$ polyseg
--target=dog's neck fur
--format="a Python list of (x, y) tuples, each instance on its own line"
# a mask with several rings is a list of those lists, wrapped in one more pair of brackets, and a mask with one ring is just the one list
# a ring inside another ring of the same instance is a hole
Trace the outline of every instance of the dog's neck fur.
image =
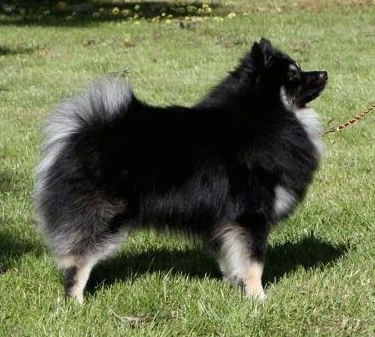
[(323, 146), (320, 135), (322, 131), (320, 122), (319, 117), (317, 113), (313, 108), (307, 107), (300, 108), (295, 106), (292, 101), (288, 97), (284, 87), (281, 87), (280, 92), (280, 98), (282, 103), (287, 110), (293, 111), (297, 119), (300, 123), (304, 129), (308, 136), (310, 140), (315, 146), (316, 154), (319, 159), (322, 154), (323, 150)]

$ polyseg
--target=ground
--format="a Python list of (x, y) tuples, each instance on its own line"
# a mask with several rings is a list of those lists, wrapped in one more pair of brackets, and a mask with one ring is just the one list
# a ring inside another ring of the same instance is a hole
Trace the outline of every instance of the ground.
[(34, 7), (28, 2), (5, 1), (0, 7), (0, 277), (0, 336), (336, 336), (375, 336), (375, 258), (374, 165), (375, 154), (374, 113), (342, 132), (324, 135), (325, 154), (321, 167), (305, 201), (293, 216), (272, 232), (264, 279), (268, 299), (262, 303), (248, 301), (240, 291), (222, 282), (215, 262), (187, 239), (150, 233), (138, 233), (130, 238), (117, 256), (96, 268), (90, 281), (85, 304), (80, 306), (63, 298), (60, 275), (36, 227), (31, 202), (33, 171), (38, 159), (42, 125), (49, 110), (63, 98), (83, 88), (91, 81), (109, 72), (126, 72), (138, 96), (155, 105), (177, 104), (192, 105), (233, 67), (254, 41), (264, 36), (297, 59), (305, 69), (329, 71), (329, 83), (325, 92), (313, 105), (320, 114), (325, 128), (340, 123), (374, 102), (375, 54), (375, 5), (370, 1), (272, 1), (222, 1), (190, 3), (164, 1), (163, 7), (141, 1), (92, 2), (78, 8), (79, 2), (54, 2)]

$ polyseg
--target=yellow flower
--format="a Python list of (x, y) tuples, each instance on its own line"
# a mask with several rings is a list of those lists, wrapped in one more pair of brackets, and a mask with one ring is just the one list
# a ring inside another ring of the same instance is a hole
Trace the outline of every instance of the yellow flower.
[(201, 7), (203, 8), (203, 12), (206, 14), (211, 14), (212, 10), (210, 7), (206, 6), (207, 7)]
[(62, 1), (61, 1), (57, 3), (56, 6), (59, 11), (65, 11), (67, 8), (67, 3)]
[(176, 9), (176, 13), (181, 14), (185, 14), (186, 10), (184, 7), (179, 7)]
[(236, 17), (236, 13), (232, 12), (233, 13), (230, 13), (226, 16), (230, 19), (234, 19), (232, 18)]
[(130, 15), (131, 13), (131, 11), (127, 9), (123, 9), (121, 12), (122, 15), (125, 16), (125, 17)]
[(198, 10), (197, 9), (195, 6), (191, 5), (187, 6), (186, 8), (189, 14), (190, 13), (194, 13)]
[(168, 19), (166, 19), (165, 22), (167, 24), (172, 24), (172, 20)]
[(113, 15), (117, 15), (121, 12), (120, 11), (118, 7), (114, 7), (112, 10)]

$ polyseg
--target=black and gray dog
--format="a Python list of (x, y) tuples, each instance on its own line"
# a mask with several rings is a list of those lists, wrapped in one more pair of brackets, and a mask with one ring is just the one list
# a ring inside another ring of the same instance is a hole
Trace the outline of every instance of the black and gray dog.
[(123, 79), (115, 76), (102, 79), (81, 95), (65, 100), (47, 120), (41, 161), (37, 169), (34, 199), (39, 224), (58, 263), (64, 274), (66, 294), (82, 302), (84, 288), (94, 265), (114, 253), (132, 229), (153, 227), (160, 231), (166, 228), (186, 233), (202, 240), (214, 255), (225, 278), (244, 287), (247, 296), (262, 299), (264, 294), (261, 280), (269, 231), (273, 225), (288, 215), (303, 198), (317, 168), (322, 149), (320, 141), (320, 125), (316, 113), (305, 105), (320, 95), (327, 82), (327, 73), (323, 71), (303, 72), (293, 59), (272, 46), (268, 40), (262, 39), (259, 43), (255, 43), (233, 71), (197, 105), (189, 108), (179, 106), (163, 107), (150, 106), (137, 99)]

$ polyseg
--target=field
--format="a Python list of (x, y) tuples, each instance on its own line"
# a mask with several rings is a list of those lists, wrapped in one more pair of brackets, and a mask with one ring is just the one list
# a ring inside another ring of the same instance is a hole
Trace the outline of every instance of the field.
[(325, 154), (321, 167), (305, 200), (293, 216), (274, 229), (271, 235), (266, 267), (263, 279), (268, 299), (262, 303), (248, 301), (240, 291), (222, 282), (216, 263), (195, 244), (184, 238), (144, 232), (131, 236), (117, 256), (97, 267), (90, 278), (84, 306), (64, 300), (60, 275), (35, 225), (31, 201), (34, 168), (38, 160), (42, 126), (47, 113), (63, 98), (81, 90), (91, 81), (109, 72), (126, 72), (137, 95), (149, 103), (161, 105), (173, 104), (192, 105), (233, 67), (254, 41), (264, 36), (298, 60), (304, 69), (329, 71), (329, 83), (325, 92), (313, 105), (320, 114), (324, 127), (335, 125), (351, 117), (375, 101), (375, 5), (370, 1), (315, 1), (303, 0), (271, 1), (225, 0), (200, 3), (110, 1), (88, 5), (60, 2), (44, 8), (28, 7), (27, 3), (0, 5), (0, 320), (0, 336), (265, 336), (375, 336), (375, 131), (375, 112), (342, 132), (324, 135)]

